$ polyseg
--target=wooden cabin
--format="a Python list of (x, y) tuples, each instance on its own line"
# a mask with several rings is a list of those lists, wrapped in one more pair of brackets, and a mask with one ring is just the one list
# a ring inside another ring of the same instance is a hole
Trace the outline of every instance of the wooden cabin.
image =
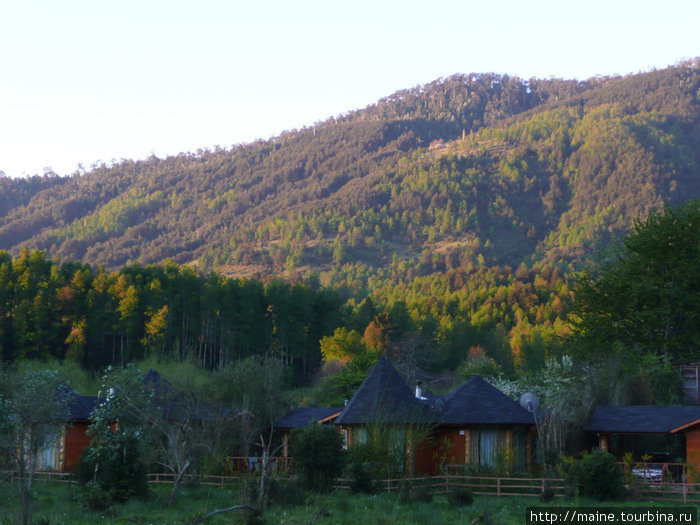
[(621, 457), (628, 450), (619, 450), (611, 449), (611, 435), (678, 435), (685, 439), (685, 462), (695, 471), (696, 475), (700, 474), (700, 405), (667, 406), (647, 405), (630, 405), (626, 406), (598, 406), (584, 430), (598, 434), (600, 448)]
[(289, 448), (289, 439), (291, 431), (293, 430), (307, 427), (313, 420), (321, 424), (332, 424), (343, 409), (335, 407), (302, 407), (294, 410), (278, 420), (274, 424), (274, 430), (282, 432), (283, 448), (282, 455), (288, 458)]
[(415, 394), (403, 380), (387, 358), (383, 356), (335, 421), (346, 435), (349, 445), (364, 442), (375, 425), (393, 429), (397, 447), (404, 447), (408, 459), (405, 471), (414, 474), (435, 474), (450, 466), (470, 465), (487, 468), (493, 468), (501, 457), (510, 461), (512, 470), (524, 471), (533, 464), (535, 422), (532, 414), (477, 375), (446, 396), (438, 396), (417, 386)]

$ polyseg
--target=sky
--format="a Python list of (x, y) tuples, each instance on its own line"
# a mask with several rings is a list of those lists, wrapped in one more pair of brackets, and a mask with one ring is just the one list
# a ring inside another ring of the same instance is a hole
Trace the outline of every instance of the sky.
[(589, 0), (582, 2), (503, 0), (355, 1), (178, 0), (29, 0), (1, 2), (0, 8), (0, 171), (13, 178), (52, 171), (65, 176), (103, 162), (171, 155), (265, 139), (366, 106), (390, 94), (454, 74), (493, 72), (528, 78), (588, 78), (599, 75), (621, 75), (665, 67), (700, 55), (700, 3), (696, 0)]

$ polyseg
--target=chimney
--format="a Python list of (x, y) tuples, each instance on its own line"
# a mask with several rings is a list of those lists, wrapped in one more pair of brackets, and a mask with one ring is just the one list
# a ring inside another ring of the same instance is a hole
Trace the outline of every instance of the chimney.
[(415, 397), (418, 399), (423, 399), (422, 394), (422, 385), (421, 381), (417, 381), (416, 386), (415, 393)]

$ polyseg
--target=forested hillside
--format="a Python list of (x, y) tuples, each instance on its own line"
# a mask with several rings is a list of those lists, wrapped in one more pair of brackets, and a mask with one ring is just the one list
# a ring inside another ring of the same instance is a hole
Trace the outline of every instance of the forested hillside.
[(688, 63), (667, 69), (621, 78), (600, 78), (582, 82), (555, 80), (524, 80), (490, 74), (451, 77), (393, 95), (368, 108), (268, 140), (231, 148), (139, 162), (116, 161), (67, 178), (47, 176), (20, 180), (4, 179), (0, 208), (0, 247), (16, 255), (22, 246), (47, 250), (51, 256), (119, 268), (130, 261), (153, 264), (169, 258), (179, 263), (197, 263), (202, 270), (219, 269), (228, 274), (261, 273), (314, 269), (324, 274), (330, 285), (346, 262), (388, 269), (396, 256), (420, 274), (472, 263), (519, 265), (534, 259), (554, 262), (578, 260), (594, 246), (627, 229), (633, 218), (700, 193), (698, 164), (700, 75), (696, 64)]
[[(90, 361), (89, 348), (100, 348), (100, 363), (152, 349), (147, 327), (161, 315), (170, 351), (200, 352), (209, 363), (246, 353), (245, 337), (229, 326), (243, 326), (222, 311), (225, 300), (208, 298), (195, 319), (174, 313), (184, 294), (179, 280), (169, 293), (153, 291), (178, 275), (192, 279), (199, 298), (208, 291), (257, 285), (262, 318), (256, 326), (271, 337), (251, 353), (266, 351), (281, 336), (267, 295), (271, 283), (223, 278), (283, 276), (310, 294), (332, 294), (334, 317), (313, 333), (304, 321), (298, 337), (308, 337), (311, 360), (296, 345), (293, 351), (305, 375), (318, 363), (318, 339), (344, 324), (363, 333), (382, 311), (388, 313), (382, 328), (393, 342), (429, 348), (441, 365), (456, 366), (469, 346), (484, 345), (503, 369), (525, 369), (553, 349), (555, 335), (566, 332), (562, 322), (568, 293), (567, 274), (628, 230), (634, 220), (664, 206), (700, 196), (700, 69), (696, 59), (667, 69), (628, 76), (580, 81), (522, 79), (492, 74), (457, 75), (393, 94), (371, 106), (265, 141), (160, 159), (111, 161), (65, 178), (49, 174), (16, 180), (0, 178), (0, 248), (8, 251), (2, 262), (4, 285), (12, 284), (12, 304), (3, 303), (5, 324), (21, 317), (16, 301), (45, 297), (23, 277), (23, 266), (41, 258), (41, 282), (54, 282), (49, 316), (62, 327), (62, 342), (9, 340), (5, 329), (3, 348), (6, 358), (32, 352), (77, 353), (76, 359)], [(112, 319), (86, 320), (98, 314), (95, 305), (84, 308), (84, 317), (59, 314), (59, 290), (78, 298), (82, 278), (87, 298), (109, 297)], [(125, 299), (131, 292), (138, 323), (132, 326)], [(200, 275), (183, 268), (176, 265), (192, 265)], [(95, 345), (93, 337), (110, 338)]]

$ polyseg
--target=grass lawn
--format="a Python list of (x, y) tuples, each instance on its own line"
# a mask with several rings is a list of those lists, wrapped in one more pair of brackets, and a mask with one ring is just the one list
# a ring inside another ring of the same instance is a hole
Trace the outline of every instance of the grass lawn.
[[(527, 506), (541, 506), (545, 509), (576, 506), (596, 507), (607, 506), (623, 506), (637, 509), (652, 506), (672, 506), (647, 502), (601, 503), (590, 500), (557, 500), (549, 504), (541, 504), (537, 498), (513, 497), (476, 497), (471, 506), (452, 506), (444, 495), (435, 496), (431, 502), (401, 502), (396, 494), (357, 495), (344, 492), (337, 492), (329, 495), (305, 494), (293, 505), (272, 505), (265, 514), (264, 524), (310, 525), (337, 524), (343, 525), (404, 524), (432, 525), (481, 523), (497, 525), (524, 524)], [(53, 482), (36, 484), (33, 518), (36, 525), (161, 524), (177, 525), (191, 523), (194, 519), (212, 510), (225, 508), (240, 502), (241, 490), (198, 486), (184, 486), (175, 504), (167, 508), (163, 506), (169, 494), (169, 486), (156, 487), (147, 501), (133, 500), (101, 512), (84, 509), (75, 500), (78, 490), (77, 486)], [(20, 523), (17, 492), (6, 483), (0, 483), (0, 525)], [(217, 515), (203, 522), (209, 524), (243, 523), (242, 513), (235, 511)]]

